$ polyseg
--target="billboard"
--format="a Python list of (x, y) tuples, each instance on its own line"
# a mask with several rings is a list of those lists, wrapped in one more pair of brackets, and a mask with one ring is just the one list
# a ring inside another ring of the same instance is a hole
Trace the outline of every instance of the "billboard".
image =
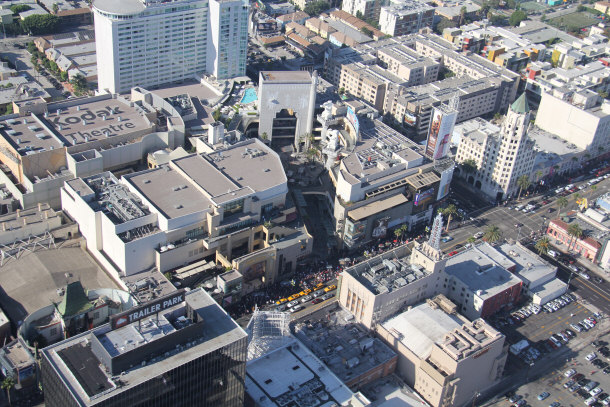
[(414, 115), (408, 112), (405, 112), (404, 119), (404, 124), (408, 126), (413, 127), (417, 125), (417, 117)]
[(449, 192), (450, 185), (452, 178), (454, 170), (454, 166), (452, 166), (441, 173), (441, 177), (439, 185), (439, 188), (437, 196), (437, 200), (444, 198)]
[(376, 239), (383, 238), (387, 237), (386, 236), (388, 227), (389, 217), (385, 217), (376, 220), (374, 226), (372, 233), (372, 237)]
[(139, 306), (134, 307), (127, 311), (110, 316), (111, 329), (117, 329), (134, 322), (138, 321), (151, 315), (156, 314), (166, 309), (185, 301), (185, 292), (184, 288), (170, 294), (148, 302)]
[(415, 195), (414, 204), (414, 206), (424, 205), (433, 199), (434, 193), (434, 188), (430, 188), (428, 189), (420, 192)]
[(346, 116), (351, 125), (353, 126), (356, 133), (357, 134), (359, 134), (359, 122), (357, 116), (352, 108), (348, 106), (347, 109), (347, 114)]
[(426, 155), (434, 159), (439, 159), (444, 157), (448, 154), (451, 137), (457, 116), (457, 111), (453, 111), (445, 112), (438, 107), (434, 107), (432, 113), (426, 146)]

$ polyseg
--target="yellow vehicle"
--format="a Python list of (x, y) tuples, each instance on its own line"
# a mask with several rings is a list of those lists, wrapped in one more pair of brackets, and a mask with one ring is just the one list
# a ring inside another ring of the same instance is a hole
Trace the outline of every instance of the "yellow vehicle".
[(277, 305), (280, 305), (284, 303), (289, 301), (288, 299), (284, 298), (281, 299), (277, 301), (276, 302)]
[(288, 297), (288, 301), (292, 301), (302, 296), (302, 294), (301, 293), (298, 293), (294, 294)]
[(337, 288), (336, 285), (332, 285), (327, 287), (323, 290), (326, 292), (329, 292), (335, 290)]
[(322, 283), (318, 283), (314, 288), (313, 290), (315, 291), (323, 288), (324, 286), (324, 284)]
[(299, 294), (299, 296), (304, 296), (309, 294), (310, 292), (311, 294), (311, 289), (306, 289), (302, 291)]

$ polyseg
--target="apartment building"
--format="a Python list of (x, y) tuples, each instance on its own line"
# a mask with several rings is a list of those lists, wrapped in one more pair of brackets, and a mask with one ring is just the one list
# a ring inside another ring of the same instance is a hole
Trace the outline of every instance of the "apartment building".
[[(428, 130), (431, 108), (459, 96), (459, 110), (458, 123), (481, 115), (506, 109), (515, 99), (520, 76), (476, 54), (459, 52), (456, 45), (433, 34), (415, 34), (398, 38), (391, 38), (360, 45), (352, 49), (340, 49), (328, 51), (325, 63), (325, 78), (337, 86), (379, 108), (378, 103), (384, 93), (381, 113), (392, 115), (397, 123), (402, 124), (410, 137), (419, 140), (424, 139)], [(438, 74), (443, 67), (457, 75), (437, 82)]]
[(98, 68), (98, 87), (99, 91), (124, 92), (135, 86), (153, 87), (157, 85), (185, 80), (196, 74), (211, 74), (220, 80), (245, 75), (247, 40), (248, 3), (240, 0), (181, 0), (170, 2), (154, 0), (127, 0), (120, 2), (112, 0), (96, 0), (93, 5), (95, 19), (96, 47), (98, 61), (104, 61)]
[(371, 19), (375, 21), (379, 19), (381, 7), (384, 0), (344, 0), (341, 7), (343, 11), (344, 11), (355, 16), (359, 13), (361, 14), (361, 18), (367, 19)]
[(434, 8), (422, 2), (414, 0), (403, 0), (381, 8), (379, 19), (380, 30), (384, 33), (396, 37), (416, 33), (423, 28), (432, 28), (434, 17)]
[(609, 152), (608, 144), (610, 143), (610, 103), (600, 97), (597, 93), (590, 90), (575, 91), (565, 91), (561, 89), (555, 89), (549, 93), (543, 93), (536, 119), (536, 126), (550, 132), (584, 150), (593, 157), (602, 156)]
[(502, 376), (508, 353), (504, 335), (481, 319), (470, 321), (458, 313), (455, 305), (442, 295), (438, 295), (378, 325), (377, 333), (398, 355), (398, 374), (412, 387), (433, 407), (470, 405), (476, 398), (476, 394), (494, 385)]

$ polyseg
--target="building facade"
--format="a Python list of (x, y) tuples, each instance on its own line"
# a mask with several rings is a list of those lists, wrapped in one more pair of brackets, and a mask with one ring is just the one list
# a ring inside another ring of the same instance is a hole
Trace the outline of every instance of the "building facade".
[(535, 142), (527, 137), (527, 132), (529, 124), (530, 111), (525, 92), (513, 103), (499, 129), (495, 126), (483, 126), (483, 128), (462, 135), (456, 156), (456, 162), (460, 163), (472, 160), (476, 163), (476, 172), (470, 173), (463, 171), (463, 175), (469, 183), (493, 200), (503, 200), (510, 196), (518, 194), (520, 188), (516, 181), (523, 175), (530, 177), (536, 156), (534, 149)]
[(247, 45), (247, 25), (249, 5), (240, 0), (229, 1), (225, 0), (182, 0), (169, 3), (155, 0), (128, 0), (119, 3), (112, 0), (96, 0), (93, 5), (95, 23), (97, 60), (105, 63), (98, 65), (98, 90), (107, 90), (112, 93), (125, 92), (136, 86), (150, 87), (192, 78), (196, 74), (211, 74), (220, 80), (244, 75)]
[(342, 10), (355, 16), (360, 13), (359, 17), (366, 20), (371, 19), (377, 21), (379, 18), (381, 7), (383, 0), (344, 0), (341, 6)]
[(496, 330), (482, 319), (477, 319), (471, 322), (456, 312), (455, 305), (444, 296), (440, 295), (396, 316), (377, 326), (377, 334), (397, 352), (399, 357), (397, 370), (400, 376), (422, 396), (433, 407), (468, 405), (476, 399), (477, 392), (481, 392), (495, 384), (502, 376), (508, 353), (504, 335)]
[(434, 14), (434, 8), (424, 3), (410, 0), (406, 0), (401, 2), (393, 4), (389, 6), (381, 7), (379, 20), (380, 30), (387, 35), (395, 36), (399, 36), (416, 33), (421, 29), (426, 27), (431, 28), (433, 24)]

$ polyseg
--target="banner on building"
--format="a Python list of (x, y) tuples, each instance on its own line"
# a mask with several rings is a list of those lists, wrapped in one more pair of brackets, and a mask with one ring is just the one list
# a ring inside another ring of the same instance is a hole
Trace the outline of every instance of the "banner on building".
[(441, 173), (439, 188), (437, 196), (437, 200), (441, 199), (448, 195), (453, 174), (454, 170), (454, 166), (452, 166)]
[(385, 238), (387, 233), (389, 219), (391, 219), (389, 217), (385, 217), (376, 220), (374, 226), (372, 234), (372, 237), (376, 239)]
[(434, 107), (432, 113), (426, 146), (426, 155), (434, 159), (440, 159), (446, 156), (449, 151), (450, 142), (457, 116), (457, 111), (444, 111), (438, 107)]
[(357, 116), (352, 108), (348, 106), (347, 109), (347, 113), (346, 117), (349, 122), (353, 127), (357, 135), (359, 132), (359, 122)]
[(418, 206), (427, 204), (427, 203), (433, 199), (434, 195), (434, 188), (430, 188), (428, 189), (416, 194), (415, 197), (414, 202), (414, 206)]
[(411, 127), (415, 127), (417, 124), (417, 117), (414, 115), (408, 112), (405, 112), (404, 119), (404, 124)]

